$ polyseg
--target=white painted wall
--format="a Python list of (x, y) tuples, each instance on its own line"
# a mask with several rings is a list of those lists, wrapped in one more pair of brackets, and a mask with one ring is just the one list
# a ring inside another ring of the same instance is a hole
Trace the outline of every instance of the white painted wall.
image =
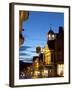
[[(65, 5), (71, 5), (72, 4), (72, 0), (0, 0), (0, 90), (3, 90), (1, 89), (6, 90), (11, 90), (12, 88), (11, 89), (8, 85), (9, 81), (8, 83), (9, 79), (9, 2), (22, 2), (31, 3), (50, 4)], [(69, 85), (60, 85), (46, 86), (41, 87), (43, 86), (41, 86), (37, 87), (39, 86), (35, 87), (30, 87), (18, 88), (14, 88), (14, 89), (19, 90), (25, 90), (23, 89), (28, 90), (35, 90), (33, 89), (38, 90), (36, 89), (45, 90), (55, 90), (53, 89), (58, 90), (58, 89), (63, 90), (72, 90), (72, 83)], [(72, 14), (72, 5), (71, 7), (71, 16)], [(71, 21), (72, 23), (72, 19), (71, 17)], [(72, 71), (71, 74), (72, 76)], [(72, 34), (72, 30), (71, 33)], [(72, 39), (72, 35), (71, 36)], [(71, 45), (72, 47), (72, 44)], [(72, 65), (72, 62), (71, 63)], [(71, 67), (72, 69), (72, 66)]]

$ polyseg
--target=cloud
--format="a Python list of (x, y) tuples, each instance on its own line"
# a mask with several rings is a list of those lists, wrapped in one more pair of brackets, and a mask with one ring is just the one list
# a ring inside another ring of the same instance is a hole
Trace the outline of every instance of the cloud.
[(21, 46), (19, 50), (22, 51), (26, 50), (32, 47), (30, 46), (22, 46), (22, 48)]
[(19, 53), (19, 56), (25, 56), (23, 55), (27, 56), (31, 56), (27, 53)]
[(20, 61), (28, 62), (32, 62), (32, 58), (19, 58)]
[(36, 51), (29, 51), (32, 53), (36, 53)]

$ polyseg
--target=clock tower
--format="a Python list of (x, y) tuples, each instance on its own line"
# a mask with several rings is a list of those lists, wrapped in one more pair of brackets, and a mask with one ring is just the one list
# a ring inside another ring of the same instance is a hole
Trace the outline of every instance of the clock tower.
[(50, 28), (49, 32), (47, 34), (47, 43), (50, 50), (54, 50), (55, 46), (55, 34), (51, 28)]

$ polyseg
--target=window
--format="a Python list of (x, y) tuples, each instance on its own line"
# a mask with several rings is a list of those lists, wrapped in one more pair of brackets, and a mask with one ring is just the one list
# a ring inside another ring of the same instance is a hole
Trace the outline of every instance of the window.
[(58, 64), (57, 69), (57, 74), (60, 76), (64, 76), (64, 64)]

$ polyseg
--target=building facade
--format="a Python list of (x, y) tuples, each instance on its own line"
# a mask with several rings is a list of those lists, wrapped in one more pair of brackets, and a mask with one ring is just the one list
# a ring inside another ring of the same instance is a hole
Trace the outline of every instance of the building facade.
[(55, 44), (55, 63), (57, 63), (57, 74), (60, 76), (64, 76), (64, 32), (63, 27), (59, 27), (59, 32), (56, 37)]
[(27, 20), (29, 16), (29, 12), (27, 11), (19, 11), (19, 46), (21, 46), (24, 42), (24, 36), (22, 35), (22, 31), (24, 31), (22, 28), (22, 26), (23, 22)]
[(52, 52), (51, 53), (51, 61), (53, 64), (53, 71), (56, 73), (53, 75), (58, 76), (64, 76), (64, 32), (63, 27), (59, 27), (59, 32), (58, 33), (54, 33), (51, 29), (48, 33), (48, 39), (47, 43), (49, 48)]

